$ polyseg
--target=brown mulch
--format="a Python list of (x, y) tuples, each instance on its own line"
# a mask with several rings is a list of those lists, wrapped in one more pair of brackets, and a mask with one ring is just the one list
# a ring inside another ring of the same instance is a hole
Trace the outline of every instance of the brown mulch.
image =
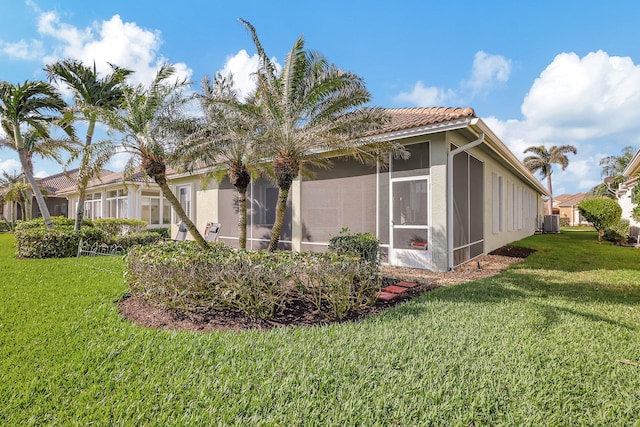
[[(306, 301), (295, 299), (285, 300), (285, 307), (281, 314), (270, 320), (254, 319), (237, 312), (218, 312), (199, 314), (182, 314), (166, 308), (157, 307), (149, 304), (140, 297), (125, 297), (119, 304), (119, 308), (124, 317), (136, 324), (148, 327), (172, 330), (205, 331), (217, 330), (234, 331), (253, 329), (268, 329), (285, 326), (309, 326), (327, 324), (336, 321), (327, 318), (314, 310)], [(399, 303), (416, 297), (423, 293), (439, 287), (463, 283), (495, 275), (507, 268), (511, 264), (519, 262), (532, 253), (530, 249), (506, 246), (458, 267), (452, 272), (433, 272), (427, 270), (382, 266), (383, 286), (394, 284), (398, 281), (410, 281), (419, 284), (391, 301), (378, 301), (376, 305), (363, 307), (360, 313), (355, 314), (341, 321), (354, 321), (377, 313)]]

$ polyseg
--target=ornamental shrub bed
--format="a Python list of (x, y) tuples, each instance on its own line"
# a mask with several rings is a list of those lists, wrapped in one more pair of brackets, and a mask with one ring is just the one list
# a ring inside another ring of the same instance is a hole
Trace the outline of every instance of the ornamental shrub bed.
[(358, 311), (363, 306), (375, 302), (374, 294), (381, 287), (375, 264), (369, 263), (354, 255), (330, 252), (322, 253), (296, 253), (284, 251), (275, 252), (234, 250), (221, 243), (213, 244), (210, 250), (204, 251), (193, 242), (165, 242), (152, 246), (132, 248), (126, 256), (126, 278), (133, 296), (139, 296), (152, 304), (185, 313), (207, 313), (221, 311), (235, 311), (257, 319), (269, 319), (284, 312), (293, 302), (305, 301), (310, 308), (321, 313), (328, 319), (342, 319)]
[(140, 233), (144, 232), (147, 226), (147, 221), (128, 218), (101, 218), (93, 220), (94, 226), (103, 230), (107, 234), (113, 236), (120, 236), (132, 233)]
[(92, 227), (84, 227), (78, 231), (68, 228), (61, 227), (50, 230), (43, 226), (38, 228), (27, 228), (16, 229), (14, 233), (17, 251), (15, 255), (19, 258), (56, 258), (71, 257), (77, 254), (80, 239), (90, 244), (105, 242), (106, 236), (102, 230)]
[[(52, 217), (55, 228), (51, 231), (46, 227), (42, 218), (18, 222), (15, 228), (16, 257), (21, 258), (60, 258), (77, 256), (80, 239), (87, 245), (102, 244), (110, 246), (116, 245), (126, 250), (135, 245), (146, 245), (153, 244), (162, 238), (161, 234), (144, 230), (146, 222), (138, 220), (107, 219), (91, 221), (87, 218), (83, 219), (81, 230), (74, 230), (75, 220), (71, 218), (61, 217)], [(130, 230), (142, 230), (141, 231), (121, 233)]]

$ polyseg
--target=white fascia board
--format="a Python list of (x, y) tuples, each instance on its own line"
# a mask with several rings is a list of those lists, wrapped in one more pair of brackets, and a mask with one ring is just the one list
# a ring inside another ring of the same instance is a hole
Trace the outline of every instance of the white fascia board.
[(367, 137), (361, 138), (360, 142), (364, 144), (385, 141), (399, 140), (408, 138), (453, 130), (456, 130), (468, 127), (473, 119), (467, 118), (452, 121), (413, 128), (405, 129)]
[(640, 172), (640, 150), (638, 150), (623, 172), (623, 176), (629, 177), (639, 172)]

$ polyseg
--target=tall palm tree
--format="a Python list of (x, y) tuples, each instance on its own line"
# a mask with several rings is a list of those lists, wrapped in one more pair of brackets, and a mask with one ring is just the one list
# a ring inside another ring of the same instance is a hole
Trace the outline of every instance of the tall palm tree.
[(182, 164), (189, 169), (199, 165), (213, 167), (213, 176), (220, 182), (226, 175), (238, 193), (238, 217), (239, 247), (245, 250), (247, 231), (247, 190), (252, 178), (258, 173), (254, 144), (257, 133), (257, 125), (250, 120), (254, 115), (243, 113), (253, 106), (250, 99), (243, 103), (239, 99), (239, 95), (233, 88), (233, 77), (217, 74), (213, 81), (207, 75), (202, 81), (202, 93), (196, 95), (204, 112), (202, 123), (186, 139), (177, 153)]
[(553, 171), (552, 164), (559, 164), (564, 171), (569, 164), (568, 153), (577, 154), (577, 149), (573, 146), (569, 145), (557, 146), (553, 146), (548, 150), (544, 145), (539, 146), (532, 146), (527, 148), (523, 153), (533, 153), (524, 159), (524, 165), (533, 173), (539, 171), (541, 176), (547, 180), (547, 186), (550, 196), (548, 203), (549, 214), (553, 214), (553, 202), (552, 183), (551, 176)]
[(599, 164), (601, 168), (601, 176), (606, 177), (615, 177), (622, 176), (625, 169), (633, 157), (636, 151), (633, 146), (627, 146), (622, 149), (622, 153), (620, 156), (610, 155), (605, 157), (600, 160)]
[[(67, 112), (71, 119), (75, 121), (83, 121), (87, 123), (87, 130), (84, 143), (81, 149), (77, 152), (80, 158), (77, 187), (79, 195), (75, 224), (75, 230), (79, 229), (84, 215), (84, 205), (86, 190), (89, 181), (97, 176), (115, 152), (112, 141), (101, 141), (94, 145), (92, 143), (96, 125), (99, 121), (108, 125), (114, 111), (118, 109), (122, 103), (126, 84), (125, 80), (133, 71), (110, 64), (112, 72), (104, 76), (100, 76), (96, 68), (95, 61), (92, 67), (85, 66), (82, 62), (71, 59), (65, 59), (45, 67), (51, 81), (64, 83), (73, 92), (74, 102)], [(74, 155), (69, 161), (76, 160)]]
[(268, 249), (272, 251), (277, 249), (283, 224), (290, 187), (306, 164), (329, 165), (329, 160), (321, 153), (335, 150), (362, 160), (378, 155), (380, 149), (358, 144), (358, 138), (384, 124), (388, 118), (381, 109), (365, 108), (372, 98), (361, 78), (352, 73), (344, 71), (331, 64), (320, 53), (306, 50), (302, 37), (296, 41), (286, 57), (284, 66), (279, 74), (275, 63), (266, 54), (259, 40), (255, 29), (248, 21), (240, 20), (250, 32), (258, 53), (260, 62), (256, 77), (257, 81), (256, 98), (256, 120), (260, 125), (260, 135), (259, 152), (263, 157), (272, 159), (273, 177), (279, 188), (275, 220)]
[(17, 151), (24, 174), (31, 187), (46, 225), (50, 229), (54, 228), (46, 203), (29, 166), (28, 156), (24, 138), (22, 125), (32, 129), (41, 137), (46, 140), (51, 138), (50, 125), (58, 125), (69, 135), (73, 135), (73, 130), (62, 121), (57, 120), (56, 116), (64, 111), (66, 104), (54, 87), (45, 82), (37, 81), (26, 81), (22, 84), (14, 85), (7, 82), (0, 82), (0, 118), (3, 128), (7, 131), (9, 138), (13, 143), (13, 149)]
[(172, 159), (178, 144), (176, 135), (193, 128), (193, 119), (185, 114), (184, 109), (190, 99), (183, 93), (188, 84), (185, 80), (171, 80), (175, 78), (175, 68), (168, 64), (162, 64), (154, 79), (148, 87), (140, 85), (128, 88), (125, 92), (122, 110), (114, 124), (123, 137), (123, 148), (132, 155), (125, 169), (127, 176), (139, 165), (146, 174), (158, 184), (164, 196), (170, 203), (177, 215), (198, 244), (203, 248), (209, 248), (208, 244), (204, 239), (188, 216), (169, 186), (166, 179), (167, 161)]

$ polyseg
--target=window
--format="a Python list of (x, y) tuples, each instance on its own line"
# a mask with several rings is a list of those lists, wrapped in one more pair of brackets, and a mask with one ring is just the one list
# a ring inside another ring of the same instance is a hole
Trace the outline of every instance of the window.
[(166, 198), (161, 198), (160, 192), (148, 191), (143, 190), (141, 196), (141, 219), (151, 225), (168, 224), (170, 223), (170, 204)]
[(107, 216), (113, 218), (128, 218), (128, 191), (125, 187), (125, 189), (112, 190), (107, 192), (106, 202), (107, 206)]
[(87, 194), (85, 197), (84, 208), (84, 217), (92, 219), (97, 219), (102, 217), (102, 197), (100, 193), (95, 193), (91, 194)]
[[(191, 218), (191, 188), (188, 184), (184, 186), (177, 186), (176, 191), (178, 200), (185, 212), (187, 217)], [(173, 222), (180, 223), (180, 218), (176, 214)]]

